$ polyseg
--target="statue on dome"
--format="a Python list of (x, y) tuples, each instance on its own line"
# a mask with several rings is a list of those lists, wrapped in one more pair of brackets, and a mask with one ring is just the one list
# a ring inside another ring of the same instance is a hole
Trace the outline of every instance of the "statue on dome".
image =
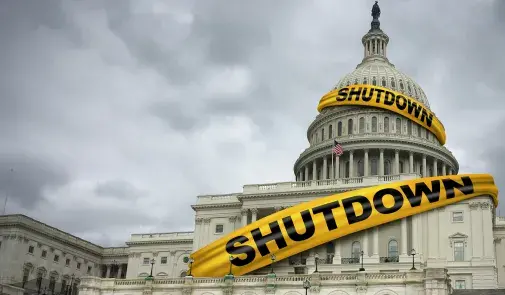
[(375, 1), (375, 3), (372, 8), (371, 15), (373, 18), (374, 19), (378, 19), (380, 16), (381, 12), (380, 8), (378, 4), (378, 1)]

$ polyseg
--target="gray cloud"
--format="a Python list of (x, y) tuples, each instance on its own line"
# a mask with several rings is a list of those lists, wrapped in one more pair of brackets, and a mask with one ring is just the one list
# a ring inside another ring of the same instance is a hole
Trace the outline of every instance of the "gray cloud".
[[(369, 29), (371, 1), (334, 2), (273, 1), (238, 2), (218, 1), (44, 1), (44, 5), (22, 0), (1, 3), (0, 14), (0, 98), (0, 126), (2, 167), (21, 163), (12, 188), (19, 200), (7, 212), (23, 212), (56, 226), (106, 244), (120, 244), (133, 232), (191, 229), (194, 215), (190, 207), (198, 194), (239, 192), (243, 184), (293, 180), (292, 164), (307, 145), (306, 129), (316, 115), (317, 101), (345, 74), (353, 70), (362, 58), (361, 36)], [(463, 172), (492, 172), (500, 188), (505, 187), (499, 154), (504, 141), (493, 133), (503, 121), (503, 84), (500, 79), (505, 73), (504, 1), (404, 1), (382, 0), (381, 26), (390, 37), (389, 58), (401, 70), (412, 77), (423, 87), (435, 112), (445, 125), (448, 137), (447, 146), (458, 156)], [(491, 136), (493, 144), (484, 144)]]

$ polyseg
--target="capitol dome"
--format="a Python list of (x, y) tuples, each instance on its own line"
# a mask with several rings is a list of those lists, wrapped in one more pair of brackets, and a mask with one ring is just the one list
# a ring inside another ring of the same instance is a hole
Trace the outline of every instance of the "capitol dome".
[[(360, 106), (333, 106), (322, 109), (307, 129), (308, 148), (299, 156), (294, 165), (294, 171), (297, 181), (319, 181), (340, 183), (360, 183), (368, 181), (389, 181), (400, 180), (406, 174), (410, 177), (424, 177), (457, 174), (459, 165), (455, 157), (438, 139), (431, 131), (394, 112), (379, 108)], [(370, 30), (362, 37), (363, 57), (355, 70), (345, 75), (331, 90), (353, 85), (362, 84), (376, 85), (394, 90), (419, 101), (434, 113), (422, 88), (411, 78), (397, 69), (388, 59), (387, 52), (389, 37), (380, 27), (379, 18), (372, 19)], [(338, 157), (332, 154), (332, 148), (336, 139), (343, 147), (345, 153)]]

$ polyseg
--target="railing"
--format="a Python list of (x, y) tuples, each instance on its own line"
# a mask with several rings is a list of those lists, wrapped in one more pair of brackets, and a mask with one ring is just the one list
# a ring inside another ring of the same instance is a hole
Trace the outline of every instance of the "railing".
[(359, 264), (360, 262), (360, 258), (341, 258), (341, 264)]
[(306, 258), (300, 258), (296, 257), (294, 258), (290, 258), (289, 261), (289, 265), (296, 266), (302, 265), (306, 265)]
[(399, 262), (399, 257), (397, 256), (393, 256), (391, 257), (380, 257), (380, 263), (394, 263)]
[(244, 185), (243, 190), (243, 194), (263, 193), (274, 192), (295, 191), (313, 189), (336, 188), (340, 187), (344, 188), (358, 186), (370, 186), (393, 181), (414, 179), (420, 177), (420, 175), (416, 173), (402, 173), (404, 174), (377, 176), (379, 175), (348, 178), (331, 179), (291, 182), (284, 182), (264, 184), (256, 184)]

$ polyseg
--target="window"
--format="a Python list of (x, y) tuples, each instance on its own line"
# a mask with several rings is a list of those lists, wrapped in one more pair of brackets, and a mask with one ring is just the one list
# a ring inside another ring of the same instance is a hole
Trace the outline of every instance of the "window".
[(396, 86), (394, 78), (391, 78), (391, 87), (393, 88), (397, 87)]
[(399, 161), (399, 171), (400, 175), (402, 173), (404, 173), (404, 163), (403, 161)]
[(396, 133), (401, 133), (401, 120), (402, 119), (398, 118), (396, 120)]
[(61, 284), (60, 293), (60, 294), (64, 294), (65, 289), (67, 285), (67, 279), (65, 276), (62, 280)]
[(375, 117), (372, 117), (372, 132), (377, 132), (377, 117), (373, 116)]
[(342, 122), (338, 122), (337, 129), (337, 135), (340, 136), (342, 135)]
[(384, 133), (389, 133), (389, 119), (390, 118), (386, 117), (384, 119)]
[(364, 117), (361, 117), (359, 120), (359, 133), (365, 133), (365, 121)]
[(391, 164), (389, 160), (386, 160), (384, 163), (384, 175), (391, 175)]
[(452, 221), (455, 222), (462, 222), (463, 220), (463, 212), (459, 211), (455, 212), (453, 212), (452, 215)]
[(409, 82), (408, 81), (407, 86), (408, 92), (411, 93), (412, 91), (411, 87)]
[(350, 119), (348, 121), (348, 134), (353, 134), (353, 121), (354, 120)]
[(403, 80), (400, 80), (399, 85), (400, 85), (400, 89), (403, 90), (404, 89), (404, 85), (402, 81)]
[(81, 268), (81, 264), (79, 261), (77, 264), (77, 269), (80, 269)]
[(51, 293), (54, 293), (55, 288), (56, 278), (52, 275), (50, 278), (49, 286), (48, 287), (50, 292), (51, 290)]
[(364, 162), (361, 160), (359, 160), (358, 163), (358, 174), (357, 176), (359, 177), (364, 176)]
[(46, 258), (47, 254), (47, 251), (45, 250), (43, 250), (41, 254), (42, 259), (43, 258)]
[(23, 270), (23, 284), (27, 282), (29, 278), (30, 268), (26, 267)]
[(58, 262), (59, 260), (59, 255), (55, 255), (53, 260), (54, 262)]
[(388, 244), (388, 257), (398, 257), (398, 242), (395, 240), (390, 240)]
[(354, 241), (352, 244), (352, 258), (359, 258), (361, 254), (361, 245), (359, 241)]
[(143, 263), (144, 265), (149, 264), (149, 258), (145, 257), (144, 259), (143, 257)]
[(167, 264), (167, 257), (161, 257), (161, 264)]
[(373, 77), (372, 83), (375, 87), (376, 84), (377, 86), (376, 77)]
[(215, 233), (223, 233), (224, 229), (224, 228), (223, 224), (217, 224), (215, 228)]
[(350, 170), (349, 161), (346, 161), (345, 164), (345, 178), (347, 178), (351, 177), (350, 174)]
[(333, 137), (333, 133), (332, 126), (330, 123), (329, 128), (328, 140), (329, 139)]
[(29, 253), (33, 254), (34, 252), (34, 246), (29, 246), (28, 253)]
[(70, 264), (70, 259), (67, 258), (65, 264), (67, 266), (71, 265)]
[(464, 242), (460, 241), (455, 241), (454, 244), (454, 260), (457, 261), (464, 261)]
[(466, 287), (465, 280), (456, 280), (455, 283), (455, 289), (466, 289)]
[(321, 130), (321, 141), (323, 141), (325, 139), (324, 126)]
[(88, 266), (87, 270), (87, 274), (91, 274), (92, 268), (91, 266)]
[(412, 121), (409, 120), (407, 123), (407, 129), (408, 135), (412, 135)]
[(386, 87), (386, 81), (383, 77), (382, 82), (382, 86), (385, 87)]
[(368, 82), (367, 78), (365, 77), (363, 80), (363, 84), (367, 84)]
[(378, 175), (378, 166), (377, 159), (372, 159), (371, 164), (371, 175)]

